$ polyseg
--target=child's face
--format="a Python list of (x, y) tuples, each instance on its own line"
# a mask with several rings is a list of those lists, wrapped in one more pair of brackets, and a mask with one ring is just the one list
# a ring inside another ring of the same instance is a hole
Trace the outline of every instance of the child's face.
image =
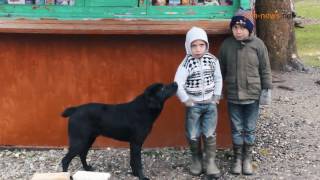
[(235, 39), (240, 40), (244, 40), (249, 37), (249, 33), (248, 29), (247, 29), (244, 27), (240, 25), (235, 25), (232, 27), (233, 37), (234, 35)]
[(202, 40), (196, 40), (191, 43), (191, 48), (192, 56), (195, 58), (200, 58), (205, 54), (207, 47), (206, 42)]

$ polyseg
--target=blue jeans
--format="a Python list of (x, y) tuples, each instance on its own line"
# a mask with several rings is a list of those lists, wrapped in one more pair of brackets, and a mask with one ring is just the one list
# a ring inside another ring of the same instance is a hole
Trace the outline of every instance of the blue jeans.
[(195, 140), (199, 139), (201, 135), (204, 135), (206, 138), (211, 137), (215, 137), (215, 133), (217, 124), (217, 109), (216, 104), (209, 103), (211, 104), (195, 104), (195, 105), (191, 107), (187, 107), (186, 114), (186, 121), (185, 125), (186, 131), (186, 135), (188, 140)]
[(258, 118), (259, 112), (259, 101), (255, 101), (254, 103), (250, 104), (236, 104), (228, 102), (228, 111), (231, 122), (232, 137), (233, 143), (238, 145), (249, 144), (251, 145), (254, 144), (255, 138), (256, 123)]

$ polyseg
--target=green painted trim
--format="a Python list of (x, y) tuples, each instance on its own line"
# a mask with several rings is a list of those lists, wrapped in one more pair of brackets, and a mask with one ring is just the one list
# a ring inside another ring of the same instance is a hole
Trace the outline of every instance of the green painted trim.
[(75, 7), (65, 6), (22, 6), (2, 5), (0, 8), (0, 17), (5, 18), (15, 19), (20, 18), (35, 19), (42, 18), (69, 19), (88, 19), (111, 18), (134, 18), (132, 17), (141, 18), (145, 18), (146, 14), (144, 8), (134, 7), (136, 8), (122, 7), (85, 7), (73, 6)]
[(80, 7), (84, 7), (85, 5), (85, 0), (76, 0), (75, 5), (76, 6)]
[(246, 10), (251, 9), (251, 1), (249, 0), (240, 0), (240, 7)]
[(232, 17), (234, 10), (234, 8), (226, 7), (194, 7), (188, 6), (190, 7), (168, 7), (164, 8), (162, 7), (158, 7), (150, 8), (147, 12), (147, 16), (152, 18), (169, 19), (175, 18), (184, 19), (213, 19), (228, 18)]
[(108, 1), (104, 0), (89, 0), (91, 1), (87, 1), (86, 6), (95, 7), (113, 6), (118, 7), (137, 7), (138, 5), (138, 1), (136, 0), (106, 0)]
[(143, 4), (139, 6), (136, 2), (139, 0), (121, 0), (122, 2), (118, 5), (115, 3), (120, 1), (112, 0), (112, 4), (103, 3), (107, 1), (101, 0), (94, 0), (96, 4), (86, 4), (87, 0), (76, 0), (76, 4), (72, 6), (44, 5), (12, 5), (4, 4), (0, 5), (0, 19), (16, 19), (20, 18), (33, 19), (48, 18), (66, 20), (98, 19), (111, 18), (153, 19), (164, 20), (175, 20), (179, 19), (184, 20), (218, 19), (227, 19), (231, 18), (236, 10), (240, 7), (250, 7), (250, 0), (235, 0), (232, 6), (151, 6), (149, 0), (145, 0)]
[(152, 18), (159, 19), (212, 19), (228, 19), (232, 17), (234, 13), (239, 7), (239, 1), (235, 1), (232, 6), (147, 6), (147, 16)]

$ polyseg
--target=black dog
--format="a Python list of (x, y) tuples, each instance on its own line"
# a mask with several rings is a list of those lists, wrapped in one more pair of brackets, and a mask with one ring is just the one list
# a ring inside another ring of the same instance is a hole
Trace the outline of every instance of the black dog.
[(111, 104), (92, 103), (86, 104), (75, 107), (68, 107), (62, 114), (63, 117), (70, 117), (68, 122), (69, 148), (68, 152), (62, 160), (62, 165), (63, 171), (67, 171), (70, 162), (75, 156), (79, 155), (84, 169), (89, 171), (94, 169), (86, 163), (86, 157), (89, 150), (97, 136), (101, 135), (113, 138), (122, 141), (130, 142), (130, 164), (134, 176), (138, 176), (141, 179), (147, 179), (143, 173), (141, 159), (141, 148), (146, 138), (150, 132), (153, 124), (161, 112), (165, 102), (167, 99), (175, 94), (177, 90), (177, 85), (175, 82), (167, 85), (164, 85), (160, 83), (152, 84), (140, 95), (130, 102), (122, 104), (110, 105)]

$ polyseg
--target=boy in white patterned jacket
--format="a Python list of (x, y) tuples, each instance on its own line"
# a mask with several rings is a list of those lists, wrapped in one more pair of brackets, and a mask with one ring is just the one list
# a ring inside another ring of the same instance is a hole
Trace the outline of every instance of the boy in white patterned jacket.
[[(194, 175), (199, 175), (204, 171), (210, 177), (216, 178), (220, 176), (220, 172), (215, 163), (216, 139), (215, 133), (217, 122), (217, 105), (220, 99), (222, 88), (222, 78), (218, 59), (213, 55), (208, 52), (209, 46), (207, 34), (202, 28), (194, 27), (187, 32), (185, 44), (186, 52), (186, 56), (178, 68), (175, 76), (175, 80), (178, 84), (178, 88), (177, 95), (181, 101), (186, 107), (186, 120), (185, 124), (186, 132), (186, 136), (189, 143), (192, 157), (190, 169), (190, 173)], [(203, 158), (201, 143), (202, 135), (204, 145), (205, 157)], [(204, 165), (207, 167), (202, 167)]]

